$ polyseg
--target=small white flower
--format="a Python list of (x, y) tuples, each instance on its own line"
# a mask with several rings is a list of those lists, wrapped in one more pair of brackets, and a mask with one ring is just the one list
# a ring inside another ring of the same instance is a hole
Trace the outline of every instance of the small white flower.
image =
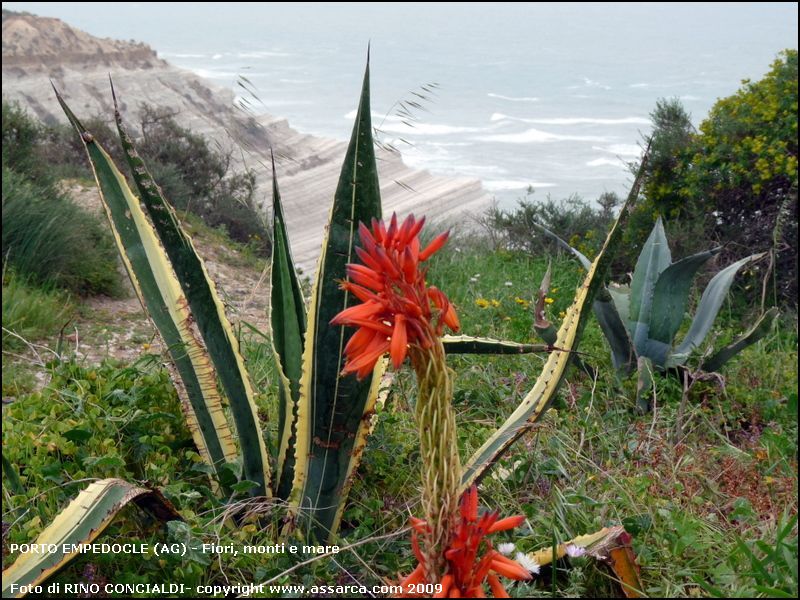
[(477, 273), (472, 276), (475, 278), (480, 278), (480, 273)]
[(513, 286), (513, 282), (511, 281), (507, 281), (503, 284), (507, 287), (511, 287)]
[(515, 551), (516, 547), (514, 543), (501, 543), (497, 545), (497, 549), (502, 555), (509, 556)]
[(524, 568), (533, 574), (540, 574), (540, 566), (538, 562), (531, 556), (522, 552), (517, 552), (515, 556), (516, 562), (520, 564)]
[(568, 557), (574, 558), (581, 557), (586, 554), (586, 549), (582, 547), (571, 544), (567, 544), (565, 548), (566, 553)]
[(462, 251), (459, 247), (455, 247), (455, 250), (457, 253), (461, 253)]
[(468, 280), (472, 283), (474, 283), (478, 282), (478, 278), (474, 277), (472, 277)]

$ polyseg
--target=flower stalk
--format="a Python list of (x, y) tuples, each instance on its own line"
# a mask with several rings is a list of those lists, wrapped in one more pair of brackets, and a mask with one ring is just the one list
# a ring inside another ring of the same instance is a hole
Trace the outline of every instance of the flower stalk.
[(411, 364), (416, 373), (418, 384), (418, 396), (415, 414), (420, 437), (420, 451), (422, 459), (422, 505), (425, 518), (430, 525), (423, 534), (423, 562), (426, 578), (430, 582), (439, 582), (445, 572), (446, 562), (444, 554), (452, 539), (458, 513), (461, 467), (457, 444), (457, 436), (455, 416), (452, 406), (452, 373), (446, 366), (444, 348), (438, 337), (429, 349), (412, 348), (410, 352)]

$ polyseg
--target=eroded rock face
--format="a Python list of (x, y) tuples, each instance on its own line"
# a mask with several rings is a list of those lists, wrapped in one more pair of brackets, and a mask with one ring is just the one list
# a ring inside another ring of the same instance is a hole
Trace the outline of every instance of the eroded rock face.
[[(157, 53), (145, 44), (97, 38), (55, 19), (2, 11), (2, 71), (3, 97), (20, 103), (44, 122), (65, 121), (51, 88), (51, 79), (78, 116), (102, 115), (110, 119), (113, 112), (108, 76), (112, 75), (124, 118), (133, 126), (137, 124), (141, 102), (173, 109), (178, 122), (228, 148), (242, 148), (248, 166), (257, 170), (260, 196), (265, 210), (270, 206), (271, 174), (268, 170), (270, 147), (275, 149), (280, 186), (296, 263), (310, 275), (315, 264), (346, 147), (344, 142), (302, 134), (292, 129), (286, 121), (267, 115), (251, 116), (234, 107), (232, 94), (158, 58)], [(411, 212), (428, 215), (429, 220), (444, 219), (455, 222), (469, 222), (468, 215), (483, 212), (491, 200), (478, 180), (438, 176), (406, 167), (399, 155), (379, 148), (378, 161), (385, 212), (397, 211), (401, 216)]]

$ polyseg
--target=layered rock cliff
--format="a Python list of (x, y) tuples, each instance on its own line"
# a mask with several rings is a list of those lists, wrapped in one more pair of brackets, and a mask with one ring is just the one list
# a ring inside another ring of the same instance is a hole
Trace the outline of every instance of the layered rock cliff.
[[(64, 117), (55, 99), (50, 81), (57, 86), (77, 115), (113, 115), (108, 78), (113, 77), (125, 119), (132, 124), (137, 123), (140, 103), (173, 108), (180, 123), (226, 147), (241, 147), (248, 166), (256, 169), (265, 211), (269, 206), (271, 176), (266, 167), (271, 146), (278, 158), (278, 175), (296, 262), (307, 271), (314, 267), (347, 143), (299, 133), (284, 120), (265, 114), (256, 116), (248, 115), (235, 107), (233, 93), (159, 59), (156, 52), (145, 44), (97, 38), (74, 28), (60, 20), (4, 11), (2, 23), (2, 81), (4, 98), (19, 102), (45, 122), (63, 121)], [(429, 219), (462, 220), (485, 209), (491, 200), (478, 180), (437, 176), (428, 172), (407, 168), (398, 154), (379, 148), (378, 157), (384, 212), (427, 214)]]

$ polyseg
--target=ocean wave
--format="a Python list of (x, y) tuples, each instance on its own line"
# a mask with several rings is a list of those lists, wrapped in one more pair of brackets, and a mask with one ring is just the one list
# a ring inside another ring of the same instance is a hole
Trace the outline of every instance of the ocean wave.
[(510, 120), (534, 124), (557, 125), (575, 125), (586, 124), (609, 125), (635, 124), (650, 125), (651, 121), (647, 118), (641, 117), (605, 118), (577, 117), (549, 118), (523, 118), (515, 117), (499, 113), (493, 113), (489, 119), (493, 122), (505, 120)]
[(292, 55), (290, 53), (275, 51), (253, 51), (249, 52), (240, 52), (236, 54), (236, 58), (255, 58), (282, 57), (288, 57)]
[(619, 159), (599, 158), (587, 162), (586, 166), (592, 167), (609, 166), (620, 167), (624, 167), (625, 163)]
[(381, 131), (399, 134), (405, 134), (428, 135), (432, 136), (439, 135), (449, 135), (463, 133), (473, 133), (483, 131), (486, 129), (472, 127), (454, 126), (440, 124), (414, 123), (410, 125), (404, 122), (388, 122), (378, 126)]
[(538, 102), (540, 98), (536, 97), (511, 97), (493, 93), (488, 93), (487, 96), (508, 101), (519, 102)]
[(612, 145), (602, 147), (600, 146), (593, 146), (592, 149), (601, 151), (624, 157), (639, 157), (642, 153), (642, 149), (637, 144), (610, 144)]
[(597, 88), (605, 90), (610, 90), (613, 88), (608, 85), (600, 83), (599, 81), (593, 80), (587, 77), (584, 77), (584, 83), (586, 87)]
[(197, 75), (202, 78), (209, 79), (229, 79), (238, 77), (239, 73), (235, 72), (225, 71), (218, 71), (200, 68), (192, 68), (191, 71)]
[(206, 58), (209, 56), (205, 54), (182, 53), (159, 52), (159, 55), (164, 57), (181, 58)]
[(490, 191), (515, 190), (525, 190), (531, 187), (535, 189), (554, 187), (558, 184), (546, 182), (535, 182), (515, 180), (483, 180), (483, 186)]
[(475, 145), (471, 142), (436, 142), (430, 141), (425, 143), (427, 146), (431, 146), (439, 148), (456, 147), (465, 147)]
[(482, 141), (508, 143), (520, 144), (554, 142), (557, 141), (581, 141), (604, 142), (609, 140), (605, 137), (599, 136), (589, 136), (561, 135), (532, 128), (523, 132), (512, 134), (498, 134), (479, 137), (475, 139)]

